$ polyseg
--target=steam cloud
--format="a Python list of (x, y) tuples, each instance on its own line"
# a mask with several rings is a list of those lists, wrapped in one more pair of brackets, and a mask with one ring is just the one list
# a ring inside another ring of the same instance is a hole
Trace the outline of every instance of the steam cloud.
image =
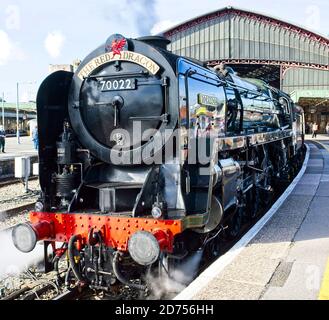
[(152, 28), (156, 22), (155, 11), (155, 7), (156, 1), (154, 0), (142, 0), (138, 1), (132, 0), (128, 0), (127, 3), (134, 15), (134, 18), (136, 26), (140, 35), (149, 35)]
[(24, 253), (17, 250), (12, 241), (11, 234), (11, 230), (7, 231), (0, 231), (0, 251), (1, 255), (0, 260), (0, 280), (8, 276), (13, 276), (17, 275), (23, 271), (30, 266), (35, 265), (42, 260), (43, 254), (43, 246), (37, 245), (33, 251), (29, 253)]
[(53, 58), (58, 58), (61, 54), (62, 49), (65, 41), (65, 36), (59, 31), (52, 31), (54, 32), (49, 33), (46, 38), (44, 44), (45, 48), (49, 55)]
[(158, 277), (152, 276), (154, 275), (149, 275), (147, 279), (147, 283), (150, 283), (152, 287), (152, 293), (149, 299), (161, 299), (172, 295), (181, 292), (184, 288), (188, 286), (190, 282), (194, 279), (197, 273), (202, 258), (203, 252), (202, 250), (199, 250), (190, 257), (175, 270), (171, 271), (169, 276), (164, 272), (162, 276)]
[(110, 1), (100, 6), (101, 10), (101, 14), (104, 19), (111, 22), (112, 27), (113, 25), (112, 33), (117, 32), (121, 33), (128, 32), (127, 36), (142, 36), (149, 35), (153, 26), (157, 22), (156, 11), (156, 0), (123, 0), (119, 1)]

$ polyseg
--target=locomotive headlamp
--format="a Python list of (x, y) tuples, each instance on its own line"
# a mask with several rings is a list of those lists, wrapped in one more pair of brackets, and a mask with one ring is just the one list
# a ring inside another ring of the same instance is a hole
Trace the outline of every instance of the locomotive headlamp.
[(134, 261), (141, 265), (147, 266), (153, 264), (158, 259), (160, 252), (160, 248), (159, 244), (157, 240), (151, 233), (143, 231), (138, 231), (132, 235), (132, 236), (129, 240), (128, 245), (128, 249), (130, 254)]
[(162, 212), (161, 208), (157, 207), (159, 206), (154, 206), (152, 209), (151, 213), (153, 217), (153, 218), (157, 219), (161, 218), (162, 214)]
[(42, 202), (38, 201), (37, 203), (36, 201), (35, 207), (35, 211), (38, 212), (42, 212), (44, 210), (44, 206)]
[(31, 225), (30, 223), (19, 224), (14, 227), (12, 231), (12, 239), (14, 244), (17, 249), (25, 253), (31, 252), (35, 247), (37, 241), (49, 238), (52, 238), (53, 234), (53, 230), (52, 226), (49, 222), (45, 221), (40, 221), (39, 223)]
[(35, 247), (37, 242), (37, 236), (35, 231), (30, 224), (26, 223), (22, 224), (20, 224), (14, 227), (12, 231), (12, 239), (14, 244), (17, 249), (25, 253), (31, 252)]

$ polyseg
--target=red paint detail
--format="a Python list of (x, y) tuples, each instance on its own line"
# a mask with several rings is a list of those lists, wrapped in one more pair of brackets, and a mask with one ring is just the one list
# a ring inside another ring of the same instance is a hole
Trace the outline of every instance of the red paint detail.
[(116, 55), (120, 55), (121, 57), (121, 52), (126, 44), (126, 39), (122, 38), (124, 39), (114, 39), (112, 42), (110, 49), (112, 51), (114, 56)]
[(157, 240), (162, 251), (172, 246), (173, 242), (173, 238), (168, 231), (168, 230), (157, 229), (153, 234)]
[(63, 248), (61, 248), (53, 250), (55, 251), (55, 255), (58, 257), (60, 257), (65, 253), (67, 249)]
[(83, 246), (83, 242), (84, 238), (83, 240), (82, 237), (78, 239), (76, 243), (76, 247), (78, 251), (82, 251), (81, 250)]
[[(131, 224), (131, 218), (118, 217), (110, 217), (105, 215), (89, 214), (78, 215), (71, 213), (52, 213), (30, 212), (30, 220), (33, 228), (43, 226), (40, 232), (43, 236), (43, 240), (52, 241), (58, 241), (64, 239), (66, 243), (74, 235), (80, 235), (81, 240), (77, 242), (77, 246), (82, 247), (88, 240), (88, 236), (91, 226), (101, 232), (103, 239), (105, 245), (121, 251), (127, 251), (128, 243), (129, 238), (137, 231), (142, 230), (155, 234), (159, 239), (160, 247), (169, 252), (173, 251), (173, 242), (174, 236), (181, 233), (184, 229), (182, 220), (157, 220), (157, 228), (152, 232), (154, 225), (154, 219), (136, 218), (133, 221), (138, 224)], [(49, 226), (51, 226), (51, 232), (49, 232)]]
[(208, 67), (209, 66), (215, 66), (221, 63), (228, 64), (241, 64), (260, 65), (258, 64), (266, 65), (281, 66), (283, 69), (285, 71), (292, 68), (303, 68), (320, 70), (329, 71), (329, 65), (324, 65), (311, 63), (293, 62), (288, 62), (272, 60), (266, 60), (244, 59), (224, 59), (222, 60), (212, 60), (207, 62)]
[(52, 227), (53, 225), (51, 221), (40, 221), (35, 224), (32, 225), (32, 227), (36, 234), (38, 240), (43, 240), (54, 236), (54, 228)]

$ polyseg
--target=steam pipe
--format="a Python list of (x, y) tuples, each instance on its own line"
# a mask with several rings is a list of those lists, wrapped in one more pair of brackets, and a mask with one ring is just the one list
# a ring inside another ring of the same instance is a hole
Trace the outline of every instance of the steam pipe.
[(138, 290), (146, 290), (147, 286), (143, 285), (130, 283), (122, 274), (119, 267), (119, 258), (122, 253), (118, 251), (116, 253), (115, 251), (113, 262), (113, 270), (114, 274), (119, 281), (125, 285), (129, 286)]
[(221, 226), (219, 230), (218, 230), (216, 234), (209, 238), (205, 240), (205, 241), (202, 245), (198, 250), (202, 250), (207, 244), (218, 236), (220, 236), (218, 235), (228, 227), (225, 227)]
[(69, 290), (70, 286), (69, 280), (69, 276), (71, 269), (71, 267), (69, 267), (66, 273), (65, 278), (65, 284), (66, 288), (68, 288)]
[(75, 263), (74, 256), (74, 251), (73, 253), (74, 247), (74, 243), (78, 240), (79, 236), (78, 235), (74, 235), (70, 238), (68, 246), (68, 256), (69, 258), (70, 266), (77, 280), (81, 283), (83, 283), (84, 282), (82, 276), (79, 271), (78, 268), (77, 264)]

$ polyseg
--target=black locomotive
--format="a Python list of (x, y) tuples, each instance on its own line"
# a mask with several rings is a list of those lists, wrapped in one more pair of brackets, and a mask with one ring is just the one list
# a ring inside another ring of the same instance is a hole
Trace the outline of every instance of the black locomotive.
[[(44, 240), (45, 246), (52, 245), (55, 259), (46, 263), (49, 270), (67, 250), (70, 263), (67, 279), (76, 278), (79, 283), (88, 284), (94, 288), (109, 288), (116, 280), (143, 289), (143, 285), (135, 285), (130, 280), (148, 272), (168, 271), (192, 252), (206, 246), (215, 253), (222, 231), (229, 239), (238, 236), (243, 219), (255, 219), (260, 207), (268, 202), (280, 179), (289, 179), (301, 158), (304, 129), (303, 110), (294, 104), (289, 96), (259, 80), (240, 78), (229, 68), (222, 65), (213, 69), (198, 61), (175, 55), (165, 49), (169, 41), (160, 37), (148, 37), (129, 39), (117, 34), (111, 37), (84, 60), (75, 73), (61, 71), (51, 74), (41, 85), (37, 99), (41, 196), (30, 216), (30, 223), (16, 226), (13, 232), (13, 240), (17, 248), (25, 252), (31, 251), (38, 240)], [(64, 243), (61, 248), (56, 248), (58, 242)]]

